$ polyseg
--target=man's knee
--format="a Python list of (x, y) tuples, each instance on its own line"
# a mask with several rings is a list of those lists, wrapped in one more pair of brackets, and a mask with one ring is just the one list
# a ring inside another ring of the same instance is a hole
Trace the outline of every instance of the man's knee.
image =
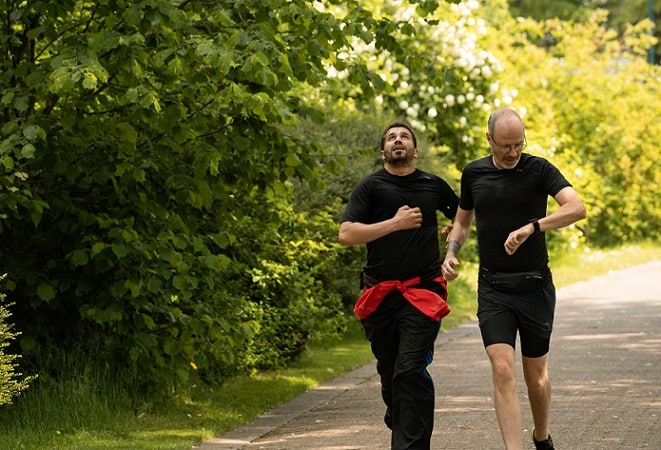
[(545, 354), (545, 356), (535, 358), (523, 357), (522, 364), (523, 362), (523, 371), (526, 384), (529, 389), (542, 390), (547, 389), (550, 383), (548, 373), (548, 358)]
[(516, 381), (516, 367), (514, 357), (514, 349), (511, 345), (502, 343), (488, 346), (486, 350), (491, 362), (493, 379), (495, 383), (502, 384), (512, 383)]

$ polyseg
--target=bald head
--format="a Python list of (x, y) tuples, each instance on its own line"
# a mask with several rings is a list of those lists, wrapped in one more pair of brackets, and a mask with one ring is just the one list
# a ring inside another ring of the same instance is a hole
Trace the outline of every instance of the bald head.
[(521, 157), (521, 154), (526, 145), (524, 124), (518, 113), (512, 108), (494, 110), (488, 120), (488, 130), (486, 134), (487, 139), (492, 151), (492, 160), (494, 165), (499, 169), (512, 169), (517, 165)]
[(519, 127), (523, 130), (524, 126), (522, 119), (514, 109), (510, 108), (505, 108), (503, 109), (498, 109), (493, 111), (489, 117), (487, 127), (488, 125), (488, 134), (492, 136), (496, 133), (496, 125), (499, 124), (508, 128)]

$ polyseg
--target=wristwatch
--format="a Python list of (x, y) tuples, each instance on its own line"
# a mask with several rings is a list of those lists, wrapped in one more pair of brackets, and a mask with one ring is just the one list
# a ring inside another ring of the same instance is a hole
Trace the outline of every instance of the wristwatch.
[(539, 222), (538, 220), (534, 220), (532, 223), (532, 224), (534, 228), (534, 232), (536, 233), (540, 233), (541, 231), (540, 227)]

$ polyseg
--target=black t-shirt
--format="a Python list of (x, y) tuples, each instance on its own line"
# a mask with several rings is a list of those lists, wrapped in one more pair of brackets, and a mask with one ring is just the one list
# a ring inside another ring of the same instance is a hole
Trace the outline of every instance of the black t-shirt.
[(420, 208), (423, 215), (422, 228), (394, 232), (374, 241), (367, 243), (367, 260), (364, 270), (371, 277), (380, 281), (389, 280), (405, 280), (418, 276), (425, 276), (438, 270), (440, 259), (437, 216), (435, 211), (440, 211), (450, 220), (455, 216), (459, 199), (447, 182), (435, 175), (424, 172), (418, 169), (406, 176), (398, 176), (388, 173), (385, 169), (381, 169), (362, 179), (353, 190), (342, 218), (342, 222), (348, 221), (368, 224), (380, 222), (394, 217), (398, 209), (404, 205)]
[(494, 166), (491, 155), (469, 163), (462, 172), (460, 205), (463, 210), (475, 210), (476, 226), (480, 261), (481, 265), (495, 272), (516, 272), (537, 269), (545, 269), (548, 265), (548, 254), (544, 233), (536, 233), (528, 237), (522, 246), (511, 256), (505, 252), (504, 245), (509, 233), (532, 221), (546, 216), (548, 196), (554, 196), (563, 188), (571, 185), (555, 166), (545, 159), (522, 153), (520, 161), (514, 169), (499, 169)]

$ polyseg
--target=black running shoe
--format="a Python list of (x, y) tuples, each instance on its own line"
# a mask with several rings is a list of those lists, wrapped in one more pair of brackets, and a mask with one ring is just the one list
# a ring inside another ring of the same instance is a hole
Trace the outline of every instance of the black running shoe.
[(531, 432), (531, 434), (536, 450), (555, 450), (553, 442), (550, 433), (547, 439), (542, 441), (537, 441), (535, 438), (534, 431), (535, 431), (533, 426), (533, 428)]

